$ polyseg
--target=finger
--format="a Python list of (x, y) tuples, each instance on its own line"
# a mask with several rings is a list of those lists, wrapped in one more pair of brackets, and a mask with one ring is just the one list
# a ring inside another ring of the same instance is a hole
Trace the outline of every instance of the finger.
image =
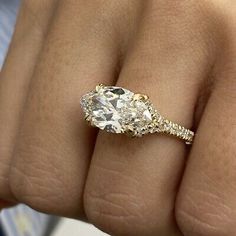
[[(226, 42), (227, 48), (224, 52), (220, 54), (220, 60), (217, 64), (215, 72), (215, 81), (213, 87), (214, 88), (202, 118), (191, 154), (185, 172), (178, 197), (176, 213), (178, 222), (184, 234), (194, 236), (214, 236), (218, 235), (225, 236), (232, 236), (236, 234), (236, 191), (235, 187), (236, 183), (236, 174), (235, 170), (236, 162), (236, 125), (235, 121), (236, 109), (236, 87), (235, 78), (236, 74), (235, 70), (236, 66), (235, 59), (236, 54), (235, 27), (234, 27), (229, 38)], [(228, 15), (230, 22), (231, 26), (233, 21)]]
[[(180, 235), (175, 223), (173, 211), (176, 192), (185, 160), (186, 151), (184, 142), (162, 135), (155, 134), (138, 139), (132, 139), (122, 136), (99, 133), (86, 184), (84, 200), (88, 219), (103, 230), (113, 235)], [(208, 54), (209, 50), (204, 30), (207, 25), (203, 27), (196, 25), (195, 18), (196, 6), (188, 5), (177, 5), (170, 3), (159, 6), (160, 12), (153, 6), (150, 10), (148, 3), (140, 25), (132, 47), (125, 60), (117, 85), (139, 93), (147, 94), (163, 116), (167, 117), (171, 120), (190, 128), (192, 124), (194, 110), (199, 84), (206, 75), (213, 58)], [(185, 14), (175, 15), (175, 10), (182, 13), (186, 7), (192, 12), (187, 16)], [(165, 6), (172, 10), (165, 12)], [(200, 21), (205, 19), (202, 14)], [(196, 40), (192, 40), (194, 34)], [(197, 37), (196, 32), (200, 33)]]
[(23, 1), (17, 23), (15, 32), (7, 58), (0, 75), (0, 156), (1, 160), (0, 167), (0, 196), (5, 199), (12, 198), (12, 195), (9, 186), (8, 174), (15, 138), (19, 125), (20, 118), (27, 92), (29, 83), (38, 57), (51, 15), (56, 1), (54, 0), (48, 1), (40, 1), (36, 2), (28, 1)]
[(15, 205), (15, 203), (3, 200), (0, 200), (0, 211), (5, 208), (7, 208), (11, 207)]
[(104, 27), (103, 21), (105, 16), (101, 15), (103, 10), (99, 3), (95, 3), (80, 1), (60, 1), (56, 12), (42, 52), (41, 59), (33, 77), (25, 107), (21, 128), (19, 132), (10, 175), (12, 191), (18, 200), (25, 203), (38, 210), (72, 217), (81, 216), (83, 212), (82, 199), (83, 188), (92, 151), (96, 133), (85, 124), (79, 103), (81, 95), (99, 83), (112, 83), (117, 61), (117, 48), (109, 26)]

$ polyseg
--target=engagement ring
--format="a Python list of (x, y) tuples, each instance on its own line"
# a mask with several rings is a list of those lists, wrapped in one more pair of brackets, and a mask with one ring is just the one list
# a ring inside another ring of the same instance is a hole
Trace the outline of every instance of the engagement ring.
[(188, 144), (192, 143), (194, 135), (192, 131), (163, 117), (154, 107), (147, 95), (134, 93), (127, 89), (120, 87), (112, 86), (98, 85), (94, 90), (84, 95), (81, 99), (81, 105), (85, 115), (85, 119), (90, 125), (111, 133), (122, 134), (126, 134), (132, 137), (141, 137), (146, 134), (153, 133), (163, 133), (175, 136), (183, 140)]

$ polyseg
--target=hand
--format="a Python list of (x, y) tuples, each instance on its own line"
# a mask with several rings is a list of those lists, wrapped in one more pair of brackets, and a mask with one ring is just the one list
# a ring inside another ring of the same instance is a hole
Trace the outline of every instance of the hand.
[[(188, 0), (177, 1), (169, 0), (122, 0), (118, 1), (98, 0), (51, 0), (35, 1), (25, 0), (22, 4), (14, 36), (6, 62), (1, 72), (0, 87), (0, 198), (10, 201), (25, 203), (38, 210), (43, 212), (77, 218), (85, 218), (103, 230), (113, 235), (141, 235), (234, 236), (236, 232), (236, 141), (236, 127), (235, 123), (236, 107), (236, 1), (202, 0), (198, 1)], [(111, 85), (116, 84), (134, 91), (148, 94), (152, 102), (165, 117), (196, 131), (195, 140), (189, 151), (181, 140), (161, 135), (149, 135), (139, 139), (129, 139), (128, 137), (108, 134), (89, 127), (85, 124), (79, 103), (80, 97), (100, 83)]]

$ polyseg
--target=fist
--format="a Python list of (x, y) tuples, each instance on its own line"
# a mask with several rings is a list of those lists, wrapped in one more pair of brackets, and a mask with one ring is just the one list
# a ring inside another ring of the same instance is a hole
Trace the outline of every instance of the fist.
[[(236, 78), (236, 2), (231, 0), (175, 0), (44, 0), (40, 1), (24, 0), (21, 6), (14, 35), (6, 61), (0, 75), (0, 198), (10, 203), (24, 203), (39, 211), (85, 220), (112, 235), (145, 236), (236, 236), (236, 230)], [(86, 125), (79, 102), (82, 95), (93, 89), (99, 83), (124, 87), (133, 91), (148, 94), (155, 107), (167, 118), (196, 132), (194, 143), (189, 147), (177, 139), (160, 134), (148, 135), (141, 138), (131, 139), (122, 135), (114, 135), (98, 131)]]

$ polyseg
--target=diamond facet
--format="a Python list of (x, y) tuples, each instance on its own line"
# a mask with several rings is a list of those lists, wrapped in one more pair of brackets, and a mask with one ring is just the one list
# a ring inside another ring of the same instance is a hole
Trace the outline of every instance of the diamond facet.
[(110, 86), (101, 86), (101, 87), (83, 96), (81, 100), (81, 104), (82, 108), (86, 115), (86, 117), (90, 117), (91, 124), (99, 128), (108, 132), (117, 133), (124, 133), (132, 130), (132, 133), (136, 136), (141, 136), (148, 132), (148, 126), (152, 121), (152, 115), (149, 109), (149, 107), (146, 103), (147, 101), (133, 99), (134, 93), (126, 89), (120, 87)]

